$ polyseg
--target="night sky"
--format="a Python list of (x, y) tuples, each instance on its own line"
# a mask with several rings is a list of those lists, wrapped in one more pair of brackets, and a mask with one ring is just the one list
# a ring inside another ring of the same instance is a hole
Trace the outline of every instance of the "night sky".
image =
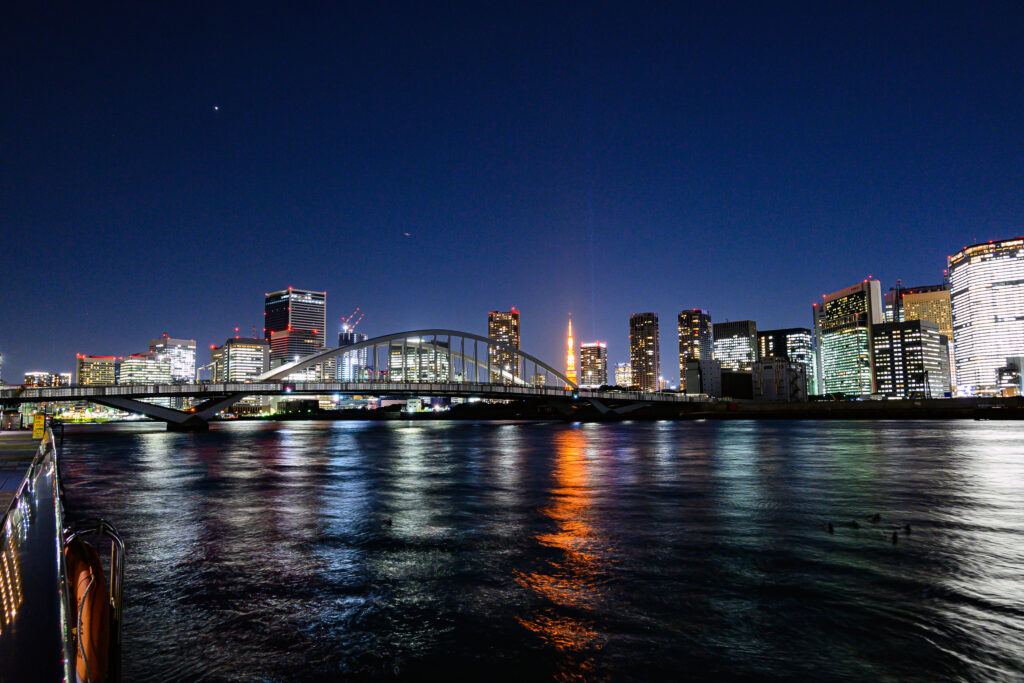
[(711, 3), (691, 9), (680, 3), (352, 3), (331, 9), (240, 3), (58, 3), (15, 1), (0, 8), (0, 224), (2, 231), (0, 342), (6, 382), (19, 384), (24, 370), (71, 371), (75, 353), (128, 355), (161, 334), (198, 340), (198, 363), (208, 362), (208, 345), (262, 326), (263, 293), (289, 286), (327, 290), (330, 340), (341, 317), (359, 306), (366, 315), (358, 330), (373, 335), (426, 326), (485, 332), (488, 310), (520, 308), (523, 348), (561, 366), (568, 314), (580, 341), (607, 340), (610, 364), (628, 359), (628, 315), (650, 309), (661, 316), (663, 375), (677, 377), (675, 318), (680, 308), (709, 308), (714, 321), (754, 318), (760, 328), (811, 326), (811, 302), (871, 275), (889, 286), (940, 282), (947, 255), (970, 243), (1024, 233), (1024, 10), (1019, 3)]

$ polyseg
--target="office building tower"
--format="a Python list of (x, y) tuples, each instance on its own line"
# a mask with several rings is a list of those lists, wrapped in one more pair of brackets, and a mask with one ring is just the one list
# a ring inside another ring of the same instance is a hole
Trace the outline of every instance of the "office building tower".
[(812, 308), (817, 344), (818, 364), (821, 371), (818, 382), (821, 392), (827, 394), (844, 394), (850, 396), (871, 394), (873, 390), (871, 354), (871, 325), (883, 323), (883, 309), (880, 283), (874, 279), (865, 281), (824, 296), (822, 303), (815, 303)]
[(755, 362), (752, 369), (752, 395), (754, 400), (771, 401), (801, 402), (808, 400), (807, 379), (808, 364), (798, 362), (779, 356), (768, 356)]
[(452, 378), (448, 352), (448, 342), (425, 339), (410, 338), (390, 342), (388, 352), (389, 362), (388, 381), (393, 382), (412, 382), (417, 383), (450, 382)]
[[(297, 289), (290, 287), (285, 290), (265, 294), (265, 309), (264, 338), (271, 342), (272, 333), (290, 331), (311, 333), (317, 340), (317, 348), (323, 348), (325, 343), (326, 313), (326, 292)], [(273, 347), (271, 353), (274, 360)]]
[(953, 347), (953, 336), (952, 313), (950, 290), (948, 284), (944, 284), (916, 287), (903, 290), (900, 309), (905, 321), (920, 320), (935, 323), (938, 327), (939, 333), (947, 337), (949, 343), (947, 351), (950, 357), (951, 377), (951, 385), (955, 389), (956, 384), (955, 361), (955, 351)]
[(211, 379), (215, 382), (249, 382), (270, 369), (270, 344), (264, 339), (235, 337), (227, 339), (223, 346), (211, 348)]
[(29, 387), (66, 387), (71, 385), (71, 373), (53, 373), (42, 371), (31, 371), (25, 373), (22, 386)]
[(159, 338), (149, 341), (149, 352), (153, 354), (168, 357), (171, 367), (171, 383), (191, 383), (195, 381), (196, 371), (195, 361), (196, 349), (195, 340), (189, 340), (169, 338), (166, 334)]
[(942, 297), (920, 299), (920, 295), (948, 292), (949, 288), (948, 284), (944, 283), (932, 285), (922, 285), (911, 287), (903, 287), (901, 283), (896, 287), (891, 288), (883, 295), (884, 305), (884, 322), (901, 322), (908, 319), (913, 319), (907, 316), (907, 306), (908, 298), (918, 297), (917, 306), (923, 301), (942, 299)]
[(1007, 397), (1024, 395), (1024, 355), (1006, 358), (1006, 365), (998, 370), (998, 385), (1001, 395)]
[(632, 378), (631, 365), (628, 361), (621, 363), (617, 363), (614, 370), (614, 377), (616, 387), (627, 388), (632, 386)]
[(154, 354), (146, 353), (144, 354), (132, 354), (121, 362), (117, 383), (121, 385), (156, 384), (171, 384), (171, 363), (169, 358)]
[(758, 350), (760, 359), (773, 358), (780, 358), (805, 365), (805, 381), (807, 392), (811, 394), (816, 394), (820, 393), (817, 386), (814, 339), (811, 330), (804, 328), (788, 328), (775, 330), (758, 331)]
[(714, 359), (720, 361), (723, 369), (731, 370), (750, 371), (753, 364), (758, 358), (758, 343), (756, 322), (748, 320), (718, 323), (713, 324), (713, 351)]
[(629, 324), (630, 334), (629, 338), (630, 342), (631, 385), (642, 391), (654, 392), (659, 390), (660, 364), (660, 343), (658, 318), (656, 314), (652, 312), (631, 314)]
[(947, 338), (939, 333), (938, 327), (935, 323), (919, 320), (900, 322), (882, 323), (872, 326), (873, 359), (876, 393), (899, 398), (941, 398), (950, 391)]
[(535, 387), (544, 387), (546, 384), (547, 378), (546, 374), (542, 373), (537, 373), (532, 376), (531, 380), (531, 384)]
[[(368, 369), (369, 349), (363, 348), (343, 355), (338, 358), (338, 380), (344, 382), (360, 382), (368, 379)], [(341, 330), (338, 337), (338, 347), (352, 346), (368, 339), (368, 335), (352, 331)]]
[(120, 358), (112, 356), (87, 356), (79, 354), (76, 358), (76, 385), (81, 386), (107, 386), (117, 384), (117, 377)]
[(707, 311), (699, 309), (689, 309), (680, 312), (678, 318), (679, 363), (680, 391), (686, 391), (686, 361), (691, 360), (711, 359), (713, 355), (713, 339), (711, 327), (711, 317)]
[(949, 271), (957, 386), (959, 394), (990, 394), (998, 392), (998, 369), (1005, 366), (1006, 358), (1024, 354), (1024, 237), (975, 245), (964, 249), (949, 258)]
[[(516, 349), (520, 349), (520, 312), (513, 306), (509, 311), (490, 311), (488, 317), (488, 337)], [(519, 365), (514, 354), (506, 350), (488, 346), (492, 377), (491, 381), (507, 384), (513, 384), (520, 375)]]
[(580, 344), (579, 384), (580, 388), (598, 388), (603, 385), (607, 384), (607, 343), (594, 341), (596, 342)]
[[(272, 332), (269, 341), (270, 349), (271, 369), (298, 360), (317, 352), (322, 349), (322, 340), (317, 332), (292, 329)], [(291, 374), (285, 378), (291, 381), (318, 381), (321, 376), (321, 366), (316, 366)]]

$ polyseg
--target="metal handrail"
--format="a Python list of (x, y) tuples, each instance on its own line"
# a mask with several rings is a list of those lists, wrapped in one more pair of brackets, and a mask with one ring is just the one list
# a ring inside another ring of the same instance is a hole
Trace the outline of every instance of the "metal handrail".
[(110, 539), (110, 569), (107, 583), (111, 613), (111, 621), (109, 651), (109, 669), (106, 681), (116, 683), (121, 680), (121, 644), (125, 546), (123, 540), (115, 527), (104, 519), (98, 518), (88, 518), (72, 522), (64, 531), (64, 546), (66, 547), (76, 539), (88, 536)]
[(110, 567), (107, 582), (111, 613), (111, 624), (108, 654), (108, 671), (104, 683), (119, 683), (121, 679), (121, 643), (125, 550), (124, 542), (116, 528), (106, 520), (99, 518), (70, 519), (69, 508), (61, 474), (59, 456), (63, 440), (62, 424), (60, 446), (54, 436), (52, 429), (48, 429), (40, 450), (44, 451), (48, 444), (53, 450), (55, 492), (57, 500), (58, 526), (62, 536), (59, 557), (59, 579), (62, 584), (62, 606), (65, 611), (63, 622), (66, 676), (69, 681), (75, 680), (75, 632), (68, 617), (71, 613), (70, 592), (64, 550), (77, 538), (88, 536), (110, 539)]

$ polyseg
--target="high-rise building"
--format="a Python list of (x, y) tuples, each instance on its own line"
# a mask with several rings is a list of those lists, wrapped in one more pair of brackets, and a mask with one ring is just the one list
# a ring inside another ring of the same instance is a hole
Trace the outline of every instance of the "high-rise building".
[[(274, 368), (300, 359), (317, 352), (323, 347), (322, 341), (317, 332), (292, 329), (281, 331), (275, 331), (270, 334), (270, 351), (271, 367)], [(290, 374), (285, 378), (291, 381), (318, 381), (321, 376), (321, 367), (317, 366)]]
[(876, 393), (902, 398), (940, 398), (950, 391), (947, 338), (939, 333), (938, 327), (935, 323), (919, 320), (909, 320), (904, 322), (882, 323), (872, 326), (873, 359)]
[(71, 373), (53, 373), (41, 371), (31, 371), (24, 374), (24, 380), (21, 386), (30, 387), (66, 387), (71, 385)]
[(938, 326), (939, 332), (949, 340), (948, 351), (951, 361), (951, 385), (955, 388), (956, 383), (955, 368), (955, 352), (953, 346), (953, 336), (952, 313), (950, 290), (948, 284), (943, 284), (917, 287), (902, 290), (900, 310), (904, 321), (921, 320), (934, 323)]
[(1024, 237), (973, 245), (949, 257), (954, 351), (958, 393), (992, 394), (998, 392), (998, 369), (1005, 366), (1006, 358), (1024, 354)]
[(758, 331), (759, 359), (780, 358), (804, 365), (806, 389), (809, 393), (814, 394), (820, 393), (817, 386), (814, 340), (811, 330), (804, 328), (789, 328), (785, 329)]
[(107, 386), (116, 385), (120, 358), (112, 356), (87, 356), (79, 354), (76, 358), (76, 382), (78, 386)]
[[(308, 332), (315, 336), (318, 342), (317, 348), (323, 348), (325, 341), (326, 315), (326, 292), (297, 289), (290, 287), (285, 290), (265, 294), (265, 319), (264, 336), (269, 342), (273, 332), (295, 331)], [(274, 352), (272, 348), (272, 361)]]
[(865, 281), (824, 296), (822, 303), (815, 303), (812, 308), (817, 342), (818, 364), (820, 369), (819, 390), (825, 394), (867, 395), (873, 392), (871, 353), (871, 325), (883, 323), (883, 309), (880, 283), (874, 279)]
[(595, 341), (590, 343), (584, 343), (580, 345), (580, 356), (579, 387), (584, 388), (597, 388), (607, 383), (607, 343)]
[(169, 384), (171, 380), (171, 362), (169, 358), (155, 354), (146, 353), (144, 354), (132, 354), (121, 362), (117, 383), (121, 385), (150, 384)]
[(620, 363), (617, 363), (614, 370), (615, 385), (618, 387), (625, 388), (632, 386), (632, 379), (631, 364), (628, 362), (624, 362)]
[(215, 382), (249, 382), (270, 369), (270, 344), (264, 339), (235, 337), (227, 339), (223, 346), (211, 348), (211, 358), (212, 362), (211, 379)]
[(699, 308), (680, 311), (678, 318), (679, 364), (680, 391), (686, 392), (686, 361), (691, 360), (711, 359), (713, 355), (713, 342), (710, 313)]
[[(344, 382), (359, 382), (368, 379), (368, 367), (369, 349), (363, 348), (343, 355), (338, 358), (338, 380)], [(339, 334), (338, 341), (338, 347), (350, 346), (369, 339), (368, 335), (343, 329)]]
[[(488, 317), (488, 337), (516, 349), (520, 349), (520, 312), (513, 306), (509, 311), (490, 311)], [(506, 384), (513, 384), (520, 375), (520, 368), (514, 353), (494, 347), (487, 346), (492, 370), (492, 382), (500, 382)]]
[(532, 376), (531, 380), (531, 384), (535, 387), (545, 387), (547, 380), (547, 376), (543, 373), (537, 373)]
[(169, 338), (166, 334), (160, 338), (149, 340), (149, 353), (167, 357), (171, 366), (171, 383), (190, 383), (195, 381), (196, 371), (195, 363), (196, 347), (195, 340), (189, 340)]
[(389, 345), (389, 371), (388, 378), (390, 382), (409, 382), (426, 383), (451, 381), (450, 373), (449, 356), (447, 352), (448, 342), (423, 339), (409, 338), (405, 340), (392, 341)]
[(717, 323), (713, 324), (713, 349), (714, 359), (720, 361), (722, 369), (733, 370), (750, 371), (754, 362), (758, 359), (758, 339), (756, 323), (750, 320)]
[[(566, 377), (572, 385), (578, 386), (576, 367), (576, 361), (574, 340), (572, 330), (571, 317), (568, 324), (567, 345)], [(571, 388), (570, 385), (565, 388)]]
[(654, 392), (659, 390), (660, 364), (660, 343), (658, 318), (656, 314), (652, 312), (631, 314), (629, 323), (630, 337), (631, 386), (637, 387), (642, 391)]

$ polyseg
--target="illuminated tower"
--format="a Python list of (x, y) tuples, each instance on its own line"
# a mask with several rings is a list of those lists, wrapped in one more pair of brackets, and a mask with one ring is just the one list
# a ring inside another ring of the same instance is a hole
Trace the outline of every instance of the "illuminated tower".
[[(574, 386), (577, 382), (575, 351), (571, 321), (571, 316), (568, 327), (567, 348), (567, 356), (566, 377)], [(568, 385), (567, 388), (575, 388)]]

